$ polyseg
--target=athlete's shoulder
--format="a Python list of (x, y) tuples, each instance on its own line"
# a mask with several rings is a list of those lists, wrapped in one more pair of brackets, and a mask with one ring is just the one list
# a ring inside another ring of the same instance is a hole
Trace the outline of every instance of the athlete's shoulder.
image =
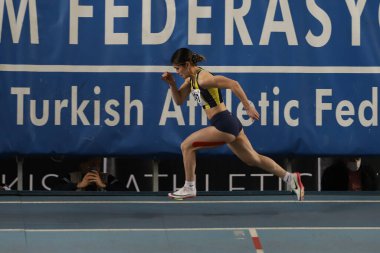
[(201, 72), (200, 72), (198, 76), (198, 82), (200, 86), (204, 85), (208, 86), (214, 84), (214, 76), (209, 72), (205, 70)]

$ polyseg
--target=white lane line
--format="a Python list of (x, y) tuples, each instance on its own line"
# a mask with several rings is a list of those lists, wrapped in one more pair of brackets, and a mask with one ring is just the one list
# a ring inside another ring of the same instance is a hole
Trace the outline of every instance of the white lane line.
[[(18, 228), (0, 229), (0, 232), (64, 232), (125, 232), (163, 232), (163, 231), (167, 232), (174, 231), (172, 232), (181, 231), (223, 231), (246, 230), (251, 230), (254, 228), (246, 227), (239, 227), (235, 228), (116, 228), (114, 229), (110, 228), (104, 229), (100, 228), (84, 229), (28, 229)], [(380, 231), (380, 227), (256, 227), (255, 230), (317, 230), (353, 230), (351, 231), (360, 230), (367, 230)]]
[(226, 200), (204, 201), (196, 201), (192, 200), (186, 201), (187, 200), (181, 201), (176, 200), (166, 201), (127, 201), (129, 200), (121, 201), (99, 201), (87, 200), (71, 201), (73, 200), (66, 201), (61, 201), (0, 201), (0, 204), (234, 204), (267, 203), (277, 203), (281, 204), (292, 203), (345, 203), (349, 204), (354, 203), (380, 203), (380, 200), (307, 200), (303, 201), (291, 200)]

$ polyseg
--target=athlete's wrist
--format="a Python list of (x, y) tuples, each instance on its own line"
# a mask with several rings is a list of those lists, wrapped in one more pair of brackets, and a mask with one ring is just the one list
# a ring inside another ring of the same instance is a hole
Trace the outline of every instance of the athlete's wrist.
[(250, 101), (246, 102), (248, 103), (243, 103), (243, 107), (245, 111), (249, 109), (251, 107), (255, 108), (254, 104)]

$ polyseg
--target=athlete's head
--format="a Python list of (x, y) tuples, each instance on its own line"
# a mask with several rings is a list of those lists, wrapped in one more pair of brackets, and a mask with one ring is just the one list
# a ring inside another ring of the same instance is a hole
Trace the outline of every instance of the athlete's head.
[(173, 54), (171, 58), (171, 62), (173, 66), (181, 77), (186, 78), (190, 76), (190, 69), (195, 66), (197, 66), (197, 63), (205, 60), (205, 57), (196, 53), (192, 52), (190, 49), (186, 48), (181, 48), (176, 50)]
[(187, 48), (178, 48), (173, 54), (171, 58), (171, 63), (174, 65), (183, 65), (187, 63), (188, 62), (193, 65), (196, 66), (198, 62), (204, 61), (205, 59), (205, 57), (194, 52)]

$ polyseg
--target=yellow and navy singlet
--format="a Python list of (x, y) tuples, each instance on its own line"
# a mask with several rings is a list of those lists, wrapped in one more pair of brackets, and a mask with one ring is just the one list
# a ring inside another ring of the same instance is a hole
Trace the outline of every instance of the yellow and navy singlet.
[(223, 102), (223, 98), (222, 96), (221, 89), (217, 88), (211, 88), (205, 89), (199, 86), (198, 81), (199, 73), (204, 69), (200, 68), (197, 72), (195, 77), (194, 80), (190, 79), (191, 88), (191, 92), (194, 98), (203, 108), (203, 109), (207, 109), (212, 108)]

